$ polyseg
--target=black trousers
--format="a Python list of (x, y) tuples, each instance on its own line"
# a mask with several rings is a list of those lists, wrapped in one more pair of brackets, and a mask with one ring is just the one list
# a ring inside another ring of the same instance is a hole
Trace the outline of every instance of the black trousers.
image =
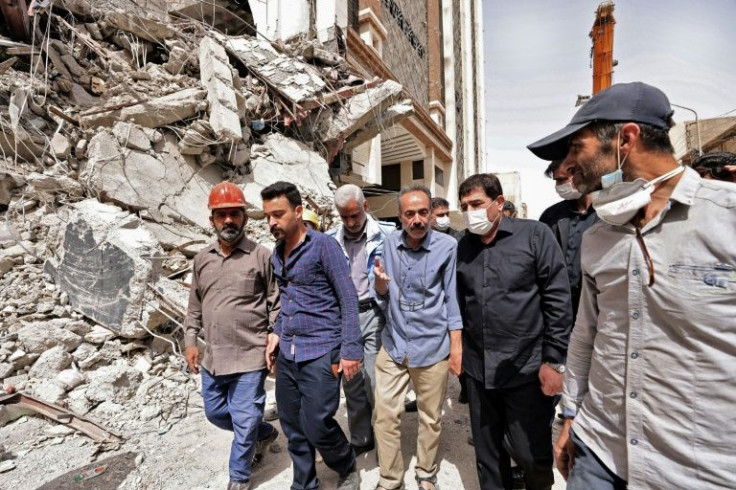
[(481, 490), (512, 490), (511, 457), (525, 472), (525, 481), (527, 490), (549, 490), (554, 483), (551, 426), (554, 419), (554, 409), (553, 398), (543, 394), (538, 381), (521, 386), (507, 389), (485, 389), (484, 384), (470, 376), (466, 376), (472, 435), (474, 440), (478, 475)]
[(320, 488), (315, 465), (315, 448), (319, 450), (326, 465), (341, 475), (348, 473), (355, 464), (355, 453), (338, 423), (334, 417), (339, 405), (340, 375), (334, 376), (331, 365), (339, 362), (339, 347), (317, 359), (301, 362), (294, 362), (287, 359), (280, 352), (277, 358), (276, 383), (276, 398), (281, 426), (288, 440), (288, 448), (293, 464), (293, 482), (290, 490), (311, 490)]

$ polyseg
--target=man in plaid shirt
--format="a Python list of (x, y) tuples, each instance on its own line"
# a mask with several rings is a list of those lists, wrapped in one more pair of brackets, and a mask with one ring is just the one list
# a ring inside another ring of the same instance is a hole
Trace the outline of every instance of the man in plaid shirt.
[(269, 369), (276, 367), (276, 396), (281, 425), (288, 440), (288, 449), (293, 462), (293, 477), (292, 490), (304, 490), (320, 488), (315, 466), (315, 449), (319, 450), (326, 465), (340, 474), (338, 490), (359, 490), (360, 478), (355, 466), (355, 452), (334, 417), (339, 405), (340, 377), (349, 380), (358, 373), (363, 355), (358, 313), (358, 295), (351, 279), (349, 265), (337, 241), (333, 238), (306, 228), (302, 220), (302, 200), (296, 186), (285, 182), (277, 182), (261, 190), (261, 194), (270, 229), (278, 242), (271, 259), (281, 294), (282, 310), (276, 322), (273, 336), (267, 347), (267, 361)]

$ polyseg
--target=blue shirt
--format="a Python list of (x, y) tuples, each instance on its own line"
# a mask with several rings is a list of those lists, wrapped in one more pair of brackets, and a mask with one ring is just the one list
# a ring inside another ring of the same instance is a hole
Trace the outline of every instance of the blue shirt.
[(306, 237), (290, 254), (285, 265), (283, 260), (284, 244), (280, 243), (273, 252), (271, 260), (281, 293), (282, 308), (274, 326), (274, 333), (280, 337), (280, 348), (283, 355), (289, 360), (300, 362), (318, 358), (339, 346), (341, 359), (362, 360), (363, 353), (358, 313), (358, 296), (351, 279), (349, 265), (337, 241), (331, 237), (308, 229)]
[(430, 366), (448, 357), (450, 350), (449, 330), (462, 330), (462, 322), (456, 296), (456, 259), (457, 241), (447, 235), (430, 230), (419, 248), (414, 250), (407, 245), (404, 231), (396, 230), (385, 238), (383, 260), (386, 273), (391, 279), (387, 296), (382, 296), (380, 302), (386, 313), (386, 325), (382, 333), (383, 346), (393, 361), (402, 364), (406, 362), (409, 367), (423, 367)]

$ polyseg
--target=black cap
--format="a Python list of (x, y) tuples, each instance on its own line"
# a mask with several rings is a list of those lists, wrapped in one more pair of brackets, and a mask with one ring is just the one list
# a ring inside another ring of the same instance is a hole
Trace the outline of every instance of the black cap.
[(667, 131), (670, 127), (670, 119), (673, 113), (668, 99), (662, 91), (654, 87), (641, 82), (616, 84), (596, 94), (590, 99), (577, 111), (568, 125), (556, 132), (527, 146), (527, 148), (540, 158), (550, 161), (565, 158), (568, 151), (568, 138), (579, 130), (596, 121), (636, 122), (648, 124)]

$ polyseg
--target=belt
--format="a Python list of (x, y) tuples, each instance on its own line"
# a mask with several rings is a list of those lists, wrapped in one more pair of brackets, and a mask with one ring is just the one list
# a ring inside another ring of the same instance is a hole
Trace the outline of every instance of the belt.
[(375, 301), (372, 297), (367, 299), (361, 300), (359, 302), (359, 313), (363, 313), (373, 309), (376, 305)]

